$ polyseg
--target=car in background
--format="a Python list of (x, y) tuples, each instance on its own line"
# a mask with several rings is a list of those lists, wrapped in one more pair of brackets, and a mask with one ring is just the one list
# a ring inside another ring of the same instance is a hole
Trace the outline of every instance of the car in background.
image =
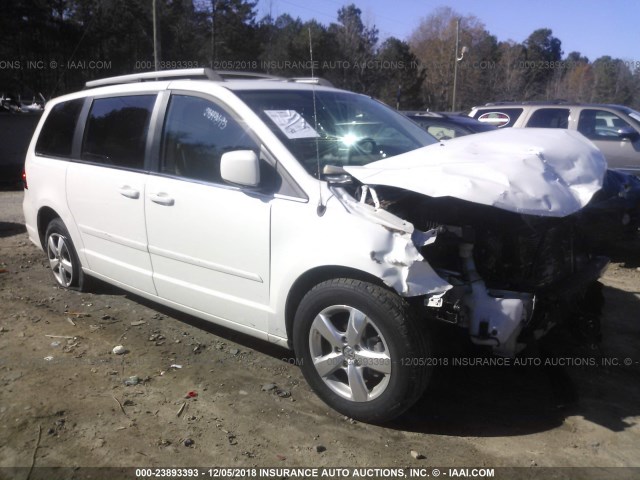
[(418, 124), (433, 136), (439, 140), (446, 140), (466, 135), (495, 130), (497, 127), (476, 120), (460, 114), (417, 111), (404, 111), (402, 113)]
[(605, 104), (579, 104), (560, 102), (505, 102), (491, 103), (475, 107), (470, 111), (469, 116), (483, 123), (501, 128), (515, 127), (540, 128), (553, 128), (574, 130), (579, 132), (590, 140), (602, 151), (610, 167), (640, 175), (640, 112), (625, 106)]

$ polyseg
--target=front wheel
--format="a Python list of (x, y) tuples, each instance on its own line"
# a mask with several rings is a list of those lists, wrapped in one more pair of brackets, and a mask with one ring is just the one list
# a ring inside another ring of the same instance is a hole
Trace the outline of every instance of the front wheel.
[(71, 238), (64, 224), (61, 219), (55, 218), (48, 225), (45, 235), (45, 248), (49, 262), (50, 267), (56, 282), (61, 288), (86, 291), (87, 285), (87, 277), (82, 270), (81, 265)]
[(424, 359), (430, 352), (423, 329), (419, 328), (409, 307), (403, 299), (393, 292), (375, 284), (357, 280), (342, 278), (321, 283), (308, 292), (301, 302), (294, 321), (293, 340), (295, 352), (305, 378), (317, 395), (338, 412), (358, 420), (368, 422), (383, 422), (395, 418), (411, 406), (423, 394), (431, 371), (416, 359)]

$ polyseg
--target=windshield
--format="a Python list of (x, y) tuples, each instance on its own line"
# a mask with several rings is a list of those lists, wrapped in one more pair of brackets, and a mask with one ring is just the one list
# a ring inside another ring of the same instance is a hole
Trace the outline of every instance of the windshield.
[[(235, 93), (260, 117), (311, 175), (316, 176), (327, 165), (343, 166), (350, 165), (364, 165), (378, 160), (395, 156), (437, 142), (435, 138), (406, 118), (383, 104), (363, 95), (337, 91), (316, 91), (314, 109), (314, 93), (310, 90), (235, 91)], [(314, 110), (318, 117), (314, 121)]]

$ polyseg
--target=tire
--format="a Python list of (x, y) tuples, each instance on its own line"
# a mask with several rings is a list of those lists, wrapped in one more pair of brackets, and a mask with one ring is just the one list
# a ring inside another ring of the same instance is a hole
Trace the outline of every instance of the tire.
[(424, 329), (419, 327), (407, 303), (395, 293), (380, 286), (360, 280), (341, 278), (320, 283), (307, 293), (299, 305), (294, 321), (293, 344), (298, 362), (309, 385), (324, 402), (337, 411), (351, 418), (368, 423), (381, 423), (394, 419), (415, 403), (424, 392), (432, 369), (421, 361), (429, 355), (430, 349)]
[(45, 250), (53, 276), (58, 286), (67, 289), (82, 291), (87, 291), (88, 283), (88, 277), (84, 273), (75, 248), (70, 236), (64, 224), (60, 218), (55, 218), (48, 224), (45, 236)]

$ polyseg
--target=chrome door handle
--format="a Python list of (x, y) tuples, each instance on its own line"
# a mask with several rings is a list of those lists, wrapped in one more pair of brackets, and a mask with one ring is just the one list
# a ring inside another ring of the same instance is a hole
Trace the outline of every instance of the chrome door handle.
[(175, 202), (175, 200), (171, 197), (169, 197), (166, 193), (162, 192), (161, 193), (155, 194), (150, 194), (150, 200), (155, 203), (165, 206), (173, 206)]
[(124, 196), (128, 198), (134, 199), (138, 199), (140, 197), (140, 193), (139, 191), (134, 189), (127, 185), (123, 185), (119, 190), (119, 193)]

